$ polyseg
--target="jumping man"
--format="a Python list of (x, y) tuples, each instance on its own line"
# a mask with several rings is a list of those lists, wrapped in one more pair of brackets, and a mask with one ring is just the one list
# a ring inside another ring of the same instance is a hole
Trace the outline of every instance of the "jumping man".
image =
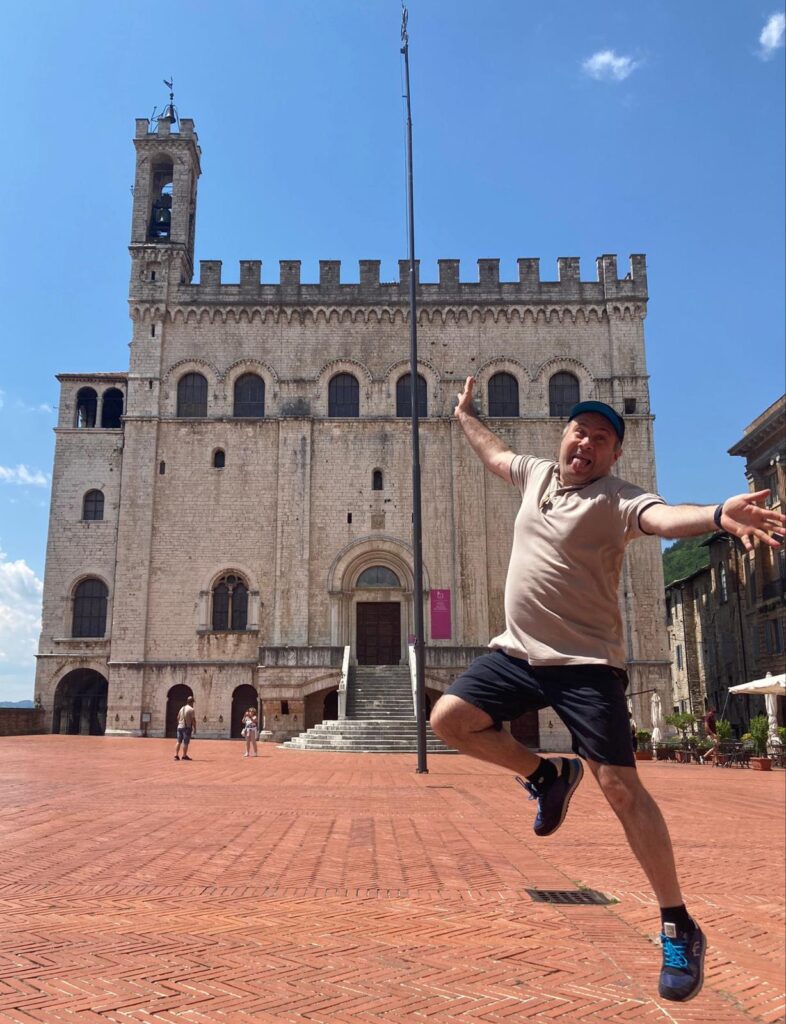
[[(520, 781), (539, 804), (533, 830), (539, 836), (551, 835), (561, 825), (586, 763), (623, 827), (630, 846), (650, 882), (661, 906), (663, 958), (659, 987), (662, 998), (683, 1002), (694, 997), (702, 987), (705, 936), (687, 912), (680, 890), (669, 833), (660, 810), (639, 779), (634, 761), (625, 691), (628, 682), (617, 591), (626, 543), (647, 534), (672, 539), (723, 530), (739, 538), (749, 551), (755, 539), (777, 548), (781, 540), (770, 535), (786, 526), (786, 517), (761, 506), (769, 491), (738, 495), (717, 506), (669, 505), (662, 499), (610, 474), (621, 455), (625, 429), (623, 418), (610, 406), (593, 401), (579, 403), (571, 410), (556, 462), (515, 454), (476, 417), (472, 403), (474, 379), (468, 376), (454, 412), (470, 445), (489, 470), (522, 492), (505, 589), (505, 629), (436, 704), (430, 720), (435, 733), (462, 752), (519, 773)], [(502, 729), (502, 722), (551, 706), (571, 733), (573, 750), (579, 757), (540, 758)]]

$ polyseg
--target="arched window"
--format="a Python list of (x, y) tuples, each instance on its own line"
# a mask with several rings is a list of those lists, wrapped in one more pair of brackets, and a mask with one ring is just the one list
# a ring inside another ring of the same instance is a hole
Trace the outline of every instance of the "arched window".
[(201, 373), (187, 373), (179, 380), (177, 391), (177, 417), (190, 418), (205, 417), (207, 413), (207, 397), (208, 393), (207, 380)]
[(79, 390), (76, 399), (76, 426), (79, 428), (91, 428), (96, 426), (97, 402), (97, 395), (94, 388), (86, 387)]
[(172, 187), (174, 174), (173, 163), (164, 161), (154, 165), (152, 179), (152, 194), (153, 200), (148, 235), (151, 240), (169, 240), (171, 227)]
[(225, 451), (221, 449), (217, 449), (213, 455), (213, 464), (214, 468), (224, 468), (226, 463)]
[(212, 630), (217, 631), (242, 631), (247, 629), (248, 595), (248, 590), (242, 579), (236, 575), (227, 574), (218, 581), (213, 589)]
[(110, 388), (104, 392), (103, 396), (101, 418), (101, 427), (107, 429), (115, 429), (120, 428), (123, 411), (124, 399), (122, 391), (116, 388)]
[(84, 497), (82, 519), (85, 521), (101, 521), (104, 517), (104, 495), (102, 491), (94, 489), (87, 492)]
[(255, 373), (247, 373), (238, 378), (234, 386), (234, 417), (259, 418), (264, 417), (265, 388), (264, 380)]
[[(411, 417), (412, 413), (411, 396), (411, 376), (408, 372), (398, 379), (396, 386), (396, 417)], [(422, 375), (418, 374), (416, 386), (417, 390), (418, 417), (427, 417), (427, 387), (426, 382)]]
[(339, 373), (330, 380), (328, 391), (328, 416), (333, 417), (359, 417), (359, 385), (357, 379), (350, 373)]
[(567, 417), (572, 407), (579, 402), (579, 381), (573, 374), (566, 372), (558, 372), (551, 377), (549, 383), (549, 401), (550, 417)]
[(383, 491), (383, 474), (381, 469), (375, 469), (372, 473), (372, 491)]
[(511, 374), (504, 372), (498, 372), (491, 377), (488, 384), (488, 414), (492, 417), (519, 417), (519, 389), (517, 379)]
[(362, 572), (357, 581), (356, 587), (361, 588), (397, 588), (401, 586), (399, 579), (393, 571), (386, 567), (382, 566), (372, 566)]
[(108, 592), (106, 585), (100, 580), (92, 578), (84, 580), (78, 584), (74, 593), (73, 608), (72, 637), (89, 637), (96, 638), (105, 636)]

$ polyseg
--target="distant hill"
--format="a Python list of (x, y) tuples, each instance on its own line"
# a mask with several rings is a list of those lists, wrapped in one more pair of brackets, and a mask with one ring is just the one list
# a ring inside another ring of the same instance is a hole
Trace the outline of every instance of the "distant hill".
[(5, 701), (0, 701), (0, 708), (32, 708), (35, 706), (33, 701), (27, 700), (22, 701), (11, 702)]
[(664, 550), (662, 555), (665, 584), (668, 585), (676, 580), (682, 579), (689, 576), (696, 571), (710, 564), (709, 548), (700, 546), (712, 534), (706, 534), (702, 536), (682, 539), (676, 541)]

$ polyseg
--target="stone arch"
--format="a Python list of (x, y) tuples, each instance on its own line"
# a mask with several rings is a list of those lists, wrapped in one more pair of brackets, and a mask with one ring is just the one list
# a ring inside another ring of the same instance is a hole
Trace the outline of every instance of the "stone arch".
[(65, 673), (58, 682), (54, 694), (52, 726), (50, 730), (54, 733), (76, 735), (104, 735), (106, 727), (108, 684), (106, 677), (101, 673), (93, 669), (81, 667)]
[(182, 377), (189, 373), (198, 373), (205, 377), (208, 385), (207, 410), (208, 417), (216, 412), (216, 400), (220, 393), (221, 374), (215, 365), (205, 360), (197, 358), (187, 358), (179, 361), (171, 365), (162, 376), (162, 413), (169, 418), (177, 418), (177, 405), (178, 383)]
[(358, 379), (359, 391), (359, 418), (365, 417), (370, 407), (371, 397), (372, 375), (369, 369), (363, 364), (356, 360), (350, 359), (335, 359), (324, 365), (318, 373), (315, 379), (315, 414), (321, 416), (327, 416), (329, 405), (328, 396), (329, 384), (333, 377), (342, 373), (350, 374)]
[(235, 687), (231, 700), (230, 723), (230, 738), (241, 738), (242, 728), (242, 721), (245, 711), (250, 707), (255, 707), (260, 731), (263, 727), (262, 716), (262, 704), (258, 692), (254, 686), (246, 683)]
[[(407, 637), (413, 632), (414, 614), (414, 576), (411, 547), (396, 538), (383, 535), (378, 537), (365, 538), (348, 545), (339, 552), (330, 567), (327, 581), (330, 604), (331, 630), (331, 644), (351, 647), (353, 659), (357, 660), (357, 603), (390, 602), (391, 597), (400, 604), (400, 660), (405, 660)], [(376, 566), (385, 567), (395, 574), (402, 586), (392, 589), (357, 589), (357, 582), (363, 571)], [(424, 594), (430, 589), (427, 567), (423, 566)]]
[[(419, 358), (417, 368), (418, 374), (425, 379), (427, 388), (427, 416), (439, 415), (439, 399), (441, 380), (439, 371), (431, 361)], [(399, 379), (410, 372), (410, 360), (396, 360), (383, 371), (383, 376), (388, 404), (389, 415), (395, 415), (396, 409), (396, 386)]]
[(167, 694), (165, 714), (165, 738), (175, 738), (177, 734), (177, 723), (178, 713), (180, 709), (186, 702), (188, 698), (194, 696), (193, 690), (187, 684), (174, 684), (169, 690)]
[(279, 377), (274, 368), (267, 363), (257, 359), (241, 359), (229, 365), (224, 372), (223, 376), (230, 391), (235, 380), (247, 372), (256, 372), (265, 379), (266, 385), (279, 384)]

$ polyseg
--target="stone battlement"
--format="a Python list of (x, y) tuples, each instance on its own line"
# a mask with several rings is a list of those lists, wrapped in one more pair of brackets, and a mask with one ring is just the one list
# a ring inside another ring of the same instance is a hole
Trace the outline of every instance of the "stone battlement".
[[(461, 280), (460, 261), (455, 259), (438, 259), (438, 282), (421, 282), (419, 260), (417, 264), (419, 302), (430, 303), (489, 301), (507, 303), (602, 303), (609, 300), (648, 300), (646, 256), (634, 253), (630, 258), (630, 269), (624, 277), (618, 277), (617, 255), (603, 255), (596, 259), (596, 279), (591, 281), (581, 279), (579, 257), (564, 257), (557, 260), (557, 281), (541, 280), (539, 258), (518, 259), (518, 281), (500, 281), (499, 259), (478, 259), (478, 280)], [(263, 283), (261, 260), (240, 260), (239, 283), (222, 282), (222, 260), (202, 260), (199, 264), (199, 282), (177, 288), (177, 301), (188, 304), (226, 302), (297, 303), (404, 302), (409, 296), (409, 261), (399, 260), (399, 280), (395, 282), (380, 281), (380, 260), (359, 260), (359, 281), (352, 283), (341, 283), (341, 261), (319, 260), (319, 283), (301, 282), (301, 262), (297, 260), (280, 260), (278, 283)], [(155, 299), (157, 287), (144, 282), (141, 290), (136, 290), (137, 298)]]
[[(461, 281), (458, 259), (438, 259), (439, 277), (436, 283), (421, 283), (419, 261), (415, 261), (419, 295), (422, 300), (442, 301), (446, 298), (470, 301), (483, 295), (510, 301), (602, 301), (608, 298), (647, 298), (646, 256), (639, 254), (630, 256), (630, 272), (623, 278), (618, 278), (617, 255), (603, 255), (596, 259), (597, 275), (595, 281), (582, 281), (580, 277), (580, 259), (575, 257), (562, 257), (557, 260), (558, 279), (554, 281), (541, 280), (539, 258), (523, 258), (518, 260), (519, 280), (511, 282), (500, 281), (499, 259), (481, 259), (477, 261), (478, 281)], [(301, 262), (297, 260), (281, 260), (277, 290), (284, 301), (292, 299), (296, 292), (302, 300), (320, 300), (341, 293), (366, 297), (381, 296), (392, 297), (409, 296), (409, 260), (399, 260), (399, 279), (396, 283), (380, 281), (380, 260), (359, 260), (359, 282), (341, 284), (341, 261), (319, 260), (319, 284), (301, 283)], [(275, 286), (262, 283), (262, 260), (240, 260), (240, 279), (238, 285), (222, 284), (222, 261), (201, 260), (199, 282), (187, 288), (215, 301), (216, 292), (237, 289), (243, 297), (262, 294)]]

